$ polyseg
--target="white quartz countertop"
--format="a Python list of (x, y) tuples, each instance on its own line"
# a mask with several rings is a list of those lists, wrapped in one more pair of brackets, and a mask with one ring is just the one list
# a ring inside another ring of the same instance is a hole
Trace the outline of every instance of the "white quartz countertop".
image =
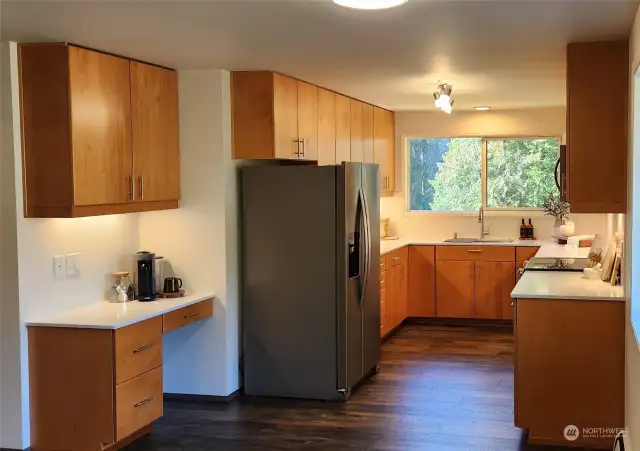
[(609, 283), (597, 280), (596, 281), (584, 279), (582, 273), (568, 272), (536, 271), (528, 271), (521, 277), (510, 296), (515, 299), (549, 299), (584, 300), (624, 301), (624, 289), (620, 286), (613, 286)]
[(155, 301), (145, 302), (134, 301), (126, 303), (111, 303), (104, 301), (68, 311), (50, 318), (36, 319), (26, 321), (26, 326), (60, 327), (102, 329), (117, 329), (131, 325), (208, 299), (214, 298), (213, 294), (198, 294), (172, 299), (159, 299)]
[(515, 240), (511, 242), (492, 242), (470, 243), (453, 243), (435, 240), (423, 239), (406, 239), (401, 238), (397, 239), (381, 239), (380, 250), (381, 255), (395, 250), (408, 245), (427, 245), (450, 246), (507, 246), (530, 247), (538, 247), (550, 243), (548, 242), (531, 240)]

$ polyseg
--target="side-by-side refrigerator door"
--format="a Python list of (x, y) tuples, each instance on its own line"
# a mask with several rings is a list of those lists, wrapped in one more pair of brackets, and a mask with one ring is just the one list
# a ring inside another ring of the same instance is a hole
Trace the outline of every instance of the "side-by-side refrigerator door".
[(361, 380), (363, 372), (363, 299), (368, 247), (364, 196), (362, 189), (362, 165), (358, 163), (343, 163), (337, 170), (337, 215), (338, 297), (338, 391), (345, 395)]
[(364, 164), (362, 175), (362, 189), (364, 196), (364, 210), (368, 227), (367, 236), (369, 249), (368, 254), (369, 261), (367, 263), (368, 273), (366, 278), (367, 282), (363, 299), (363, 371), (365, 375), (379, 364), (380, 356), (380, 253), (380, 226), (379, 167), (374, 164)]

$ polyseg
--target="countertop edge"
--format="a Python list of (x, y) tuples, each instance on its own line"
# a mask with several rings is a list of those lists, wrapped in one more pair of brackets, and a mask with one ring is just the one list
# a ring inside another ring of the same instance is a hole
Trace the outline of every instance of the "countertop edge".
[(511, 295), (511, 297), (514, 301), (525, 300), (550, 300), (583, 301), (589, 301), (620, 302), (625, 302), (625, 297), (601, 296), (588, 296), (568, 295), (564, 296), (544, 295), (539, 295), (517, 296)]
[[(37, 320), (25, 321), (25, 326), (30, 327), (44, 327), (67, 328), (87, 329), (116, 330), (159, 316), (202, 302), (206, 300), (215, 298), (214, 294), (208, 295), (197, 295), (193, 298), (179, 304), (174, 305), (155, 311), (142, 314), (138, 317), (129, 319), (115, 324), (97, 324), (74, 322), (66, 322), (52, 318), (48, 320)], [(84, 309), (93, 307), (98, 308), (105, 304), (126, 306), (127, 304), (108, 303), (107, 300), (87, 306), (79, 308)], [(71, 313), (80, 309), (75, 309), (60, 314), (56, 317)], [(182, 298), (173, 298), (177, 300)]]

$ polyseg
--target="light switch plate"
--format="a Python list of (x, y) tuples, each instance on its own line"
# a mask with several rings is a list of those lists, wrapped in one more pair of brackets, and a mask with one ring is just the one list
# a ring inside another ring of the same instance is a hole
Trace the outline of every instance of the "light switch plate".
[(54, 275), (55, 279), (65, 279), (67, 271), (66, 256), (64, 255), (53, 255), (53, 263)]
[(66, 278), (77, 278), (81, 276), (80, 265), (80, 259), (81, 253), (72, 253), (66, 255)]

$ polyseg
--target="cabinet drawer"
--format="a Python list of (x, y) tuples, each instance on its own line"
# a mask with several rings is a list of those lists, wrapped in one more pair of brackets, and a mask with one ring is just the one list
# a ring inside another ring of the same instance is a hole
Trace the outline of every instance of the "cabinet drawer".
[(380, 273), (383, 273), (386, 269), (386, 254), (380, 256)]
[(436, 261), (444, 260), (455, 261), (502, 261), (511, 262), (515, 261), (515, 247), (511, 246), (436, 246)]
[(391, 268), (403, 264), (407, 261), (408, 254), (408, 250), (406, 246), (399, 249), (390, 252), (386, 254), (386, 259), (385, 264), (387, 270)]
[(198, 321), (213, 315), (213, 299), (209, 299), (165, 314), (163, 320), (163, 330), (165, 333)]
[(116, 434), (117, 440), (121, 440), (136, 431), (150, 424), (163, 415), (163, 397), (162, 366), (132, 379), (116, 387)]
[(156, 317), (115, 331), (115, 362), (116, 384), (122, 383), (137, 376), (162, 365), (162, 317)]

